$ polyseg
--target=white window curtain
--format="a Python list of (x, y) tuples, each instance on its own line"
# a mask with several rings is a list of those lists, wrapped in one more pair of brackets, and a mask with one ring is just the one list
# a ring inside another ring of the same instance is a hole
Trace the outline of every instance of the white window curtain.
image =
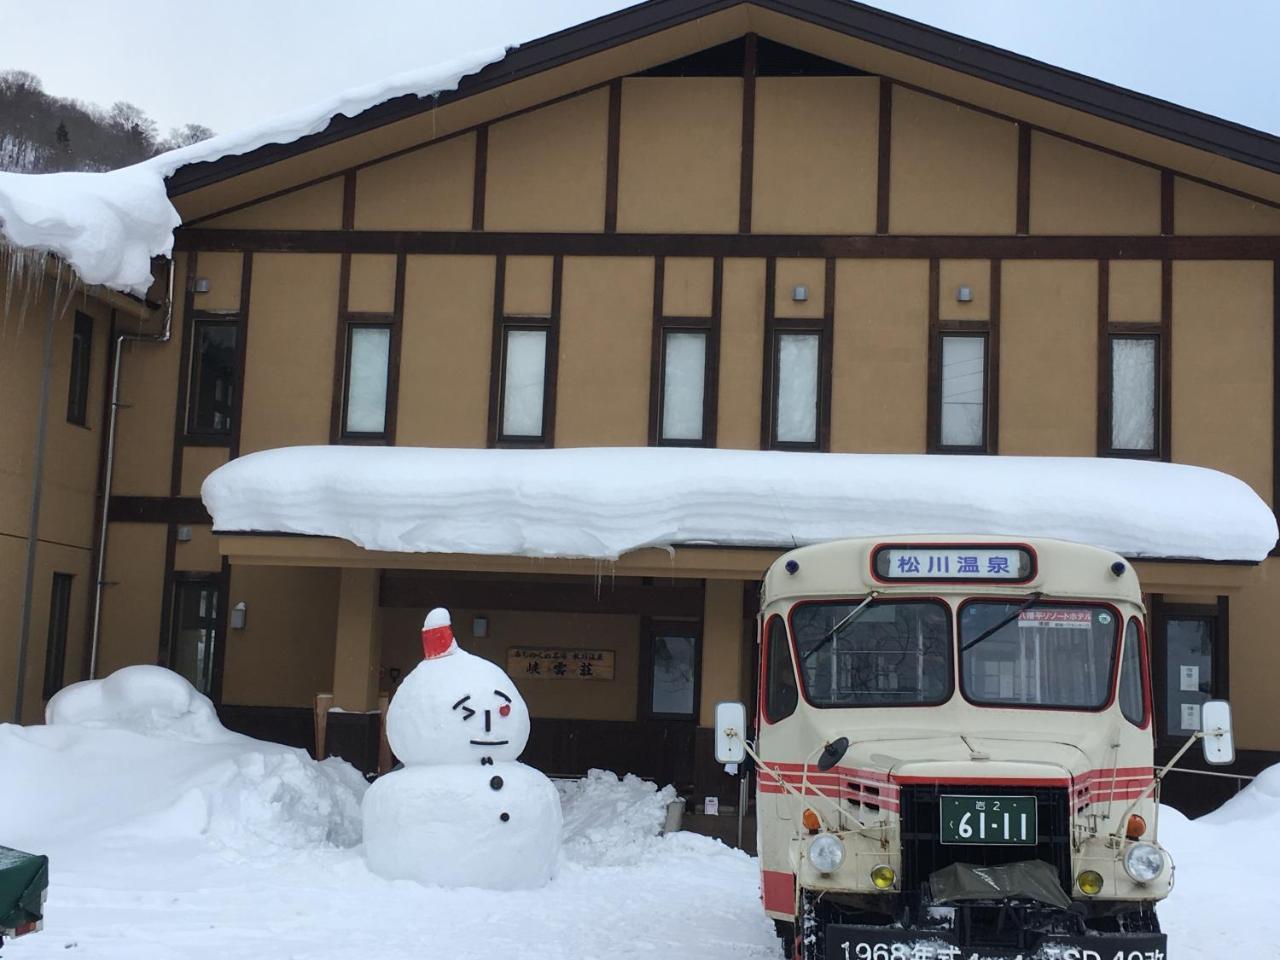
[(665, 353), (663, 374), (662, 423), (662, 440), (702, 440), (705, 396), (705, 373), (707, 334), (700, 331), (668, 331), (665, 337)]
[(503, 391), (502, 435), (510, 437), (540, 437), (543, 432), (543, 412), (545, 385), (547, 330), (507, 330), (507, 336)]
[(817, 421), (819, 362), (819, 335), (815, 333), (790, 334), (786, 333), (778, 335), (778, 373), (775, 439), (780, 442), (813, 443), (817, 441)]
[(347, 409), (347, 431), (353, 433), (381, 433), (385, 431), (391, 332), (389, 328), (374, 326), (356, 326), (352, 328)]
[(942, 359), (940, 441), (943, 446), (980, 447), (983, 443), (985, 415), (984, 405), (985, 391), (985, 338), (977, 336), (943, 336), (942, 341)]
[(1111, 445), (1116, 450), (1151, 451), (1155, 450), (1156, 422), (1156, 376), (1157, 342), (1155, 338), (1116, 337), (1111, 340), (1112, 360), (1112, 394)]

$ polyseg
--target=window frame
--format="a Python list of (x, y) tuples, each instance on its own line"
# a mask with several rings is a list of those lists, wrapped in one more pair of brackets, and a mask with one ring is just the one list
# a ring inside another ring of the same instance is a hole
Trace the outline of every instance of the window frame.
[[(770, 320), (766, 334), (766, 354), (764, 390), (765, 402), (762, 443), (764, 449), (798, 451), (826, 451), (829, 447), (831, 384), (831, 345), (830, 326), (822, 319), (794, 318), (775, 318)], [(780, 359), (782, 338), (791, 335), (816, 335), (818, 339), (816, 386), (815, 437), (813, 441), (778, 440), (778, 424), (780, 381)]]
[[(501, 320), (498, 332), (499, 339), (497, 364), (492, 374), (495, 383), (496, 407), (493, 429), (493, 445), (505, 447), (549, 447), (554, 445), (553, 436), (555, 389), (554, 357), (558, 352), (557, 326), (552, 317), (504, 316)], [(545, 333), (541, 432), (537, 435), (508, 434), (504, 432), (505, 411), (507, 402), (506, 389), (507, 362), (511, 332), (532, 331)]]
[[(241, 398), (243, 371), (244, 329), (243, 317), (238, 313), (192, 312), (191, 320), (191, 337), (187, 362), (186, 414), (184, 418), (184, 442), (189, 445), (230, 446), (233, 442), (241, 415)], [(199, 334), (203, 326), (229, 327), (235, 330), (233, 377), (230, 387), (230, 424), (224, 429), (203, 428), (196, 425), (198, 405), (197, 385), (199, 381), (197, 377)]]
[[(1152, 681), (1147, 625), (1141, 617), (1131, 615), (1126, 622), (1122, 642), (1114, 699), (1126, 721), (1140, 730), (1148, 730), (1152, 727), (1154, 710), (1152, 691)], [(1130, 623), (1137, 626), (1138, 662), (1141, 703), (1143, 714), (1142, 723), (1136, 723), (1123, 712), (1122, 694), (1121, 685), (1124, 681), (1125, 656), (1128, 648), (1128, 630)]]
[[(1166, 405), (1165, 332), (1161, 324), (1137, 323), (1107, 324), (1101, 333), (1098, 370), (1099, 379), (1098, 398), (1098, 456), (1116, 458), (1167, 460), (1166, 427), (1168, 412)], [(1148, 449), (1117, 448), (1113, 444), (1114, 390), (1113, 366), (1114, 362), (1114, 345), (1117, 340), (1153, 340), (1155, 350), (1152, 406), (1154, 415), (1153, 446)]]
[(1168, 668), (1167, 629), (1169, 620), (1204, 620), (1213, 624), (1213, 649), (1211, 659), (1213, 674), (1210, 692), (1210, 699), (1229, 699), (1230, 671), (1229, 597), (1218, 595), (1216, 604), (1166, 603), (1161, 595), (1153, 595), (1149, 606), (1150, 612), (1151, 632), (1153, 701), (1151, 708), (1157, 749), (1174, 750), (1181, 746), (1188, 736), (1181, 731), (1170, 733), (1166, 728), (1168, 702), (1167, 675)]
[[(771, 726), (784, 721), (795, 714), (802, 699), (801, 685), (796, 673), (796, 651), (787, 623), (788, 618), (778, 613), (773, 613), (764, 623), (762, 630), (762, 654), (760, 690), (761, 698), (759, 712), (762, 725)], [(773, 676), (771, 656), (773, 652), (773, 640), (770, 633), (775, 623), (780, 624), (782, 632), (782, 644), (787, 652), (787, 662), (790, 669), (791, 684), (795, 698), (795, 702), (789, 711), (777, 717), (771, 716), (769, 708)]]
[(50, 583), (50, 600), (42, 694), (45, 702), (65, 686), (65, 669), (67, 642), (69, 631), (72, 591), (74, 580), (73, 574), (54, 571)]
[[(954, 329), (955, 324), (944, 325), (935, 332), (929, 361), (930, 381), (930, 453), (985, 454), (993, 452), (992, 447), (992, 332), (987, 323), (982, 322), (977, 326)], [(944, 371), (943, 367), (944, 341), (949, 338), (976, 339), (982, 341), (982, 356), (983, 360), (981, 438), (978, 444), (948, 444), (943, 441)]]
[[(702, 638), (702, 627), (701, 622), (644, 617), (642, 621), (642, 654), (640, 668), (638, 700), (638, 715), (645, 720), (698, 722), (700, 715), (703, 647)], [(693, 644), (694, 674), (691, 711), (685, 713), (659, 712), (653, 710), (653, 679), (655, 642), (659, 636), (672, 636), (690, 639)]]
[[(991, 259), (988, 267), (989, 307), (987, 319), (941, 319), (940, 282), (941, 266), (939, 258), (929, 260), (929, 319), (926, 400), (926, 452), (931, 454), (996, 455), (999, 448), (1000, 327), (1002, 260)], [(981, 445), (943, 445), (942, 440), (942, 338), (948, 336), (984, 336), (983, 429)]]
[[(351, 313), (344, 317), (343, 354), (338, 416), (339, 427), (337, 439), (343, 443), (376, 445), (394, 443), (398, 402), (398, 388), (401, 342), (401, 326), (397, 314)], [(382, 431), (352, 431), (348, 426), (352, 360), (355, 331), (363, 328), (386, 329), (389, 334), (384, 423)]]
[[(650, 445), (677, 447), (714, 447), (716, 442), (716, 402), (719, 342), (717, 326), (712, 318), (690, 317), (660, 317), (655, 322), (654, 349), (651, 377)], [(668, 339), (671, 333), (698, 333), (704, 337), (702, 416), (701, 436), (697, 438), (666, 438), (663, 434), (665, 424), (666, 370)]]
[(218, 574), (204, 573), (175, 572), (168, 587), (169, 601), (168, 621), (164, 634), (164, 645), (157, 659), (159, 665), (172, 670), (177, 636), (180, 629), (182, 605), (179, 599), (184, 589), (199, 588), (212, 590), (214, 594), (212, 621), (213, 647), (209, 664), (209, 691), (200, 691), (216, 704), (221, 702), (222, 673), (226, 638), (227, 614), (228, 607), (226, 578)]
[(87, 417), (92, 364), (93, 318), (80, 311), (75, 311), (72, 335), (72, 347), (69, 368), (66, 421), (76, 426), (88, 427)]

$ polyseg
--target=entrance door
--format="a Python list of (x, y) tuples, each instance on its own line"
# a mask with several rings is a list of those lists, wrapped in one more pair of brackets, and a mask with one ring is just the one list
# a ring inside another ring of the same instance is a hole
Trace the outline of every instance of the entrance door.
[(669, 621), (645, 618), (643, 630), (638, 713), (647, 762), (658, 782), (675, 784), (682, 791), (691, 788), (694, 779), (695, 741), (700, 702), (701, 637), (699, 621)]
[(185, 677), (200, 693), (213, 698), (215, 657), (218, 632), (218, 583), (214, 578), (179, 580), (174, 585), (172, 626), (166, 666)]

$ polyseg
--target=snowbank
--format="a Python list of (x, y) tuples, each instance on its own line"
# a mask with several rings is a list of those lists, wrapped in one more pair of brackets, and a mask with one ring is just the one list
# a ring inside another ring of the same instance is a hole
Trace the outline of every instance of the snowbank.
[(257, 125), (159, 155), (141, 163), (108, 173), (0, 174), (0, 238), (15, 248), (53, 252), (70, 264), (83, 282), (143, 295), (151, 285), (150, 259), (171, 254), (174, 231), (182, 221), (166, 195), (165, 180), (182, 166), (247, 153), (265, 145), (289, 143), (324, 129), (335, 116), (353, 116), (388, 100), (404, 95), (431, 96), (455, 88), (462, 78), (505, 56), (505, 48), (489, 48), (424, 69), (395, 75), (380, 82), (356, 88), (309, 107), (269, 119)]
[(352, 846), (360, 840), (360, 801), (366, 782), (351, 766), (340, 760), (314, 761), (302, 750), (259, 741), (226, 730), (218, 722), (210, 703), (178, 675), (153, 665), (124, 668), (106, 679), (74, 684), (50, 700), (47, 726), (0, 725), (0, 770), (22, 771), (0, 790), (0, 844), (30, 849), (72, 845), (93, 834), (141, 836), (169, 840), (204, 836), (223, 847), (245, 852), (264, 847), (300, 849), (321, 844)]
[(1059, 538), (1106, 547), (1127, 556), (1260, 561), (1277, 542), (1276, 520), (1269, 508), (1246, 484), (1221, 472), (1185, 465), (1120, 459), (839, 454), (655, 448), (593, 448), (541, 450), (324, 447), (287, 447), (250, 454), (218, 468), (205, 481), (201, 493), (218, 531), (310, 534), (342, 538), (370, 550), (615, 559), (634, 549), (689, 544), (784, 547), (852, 536), (986, 533)]
[(676, 798), (676, 790), (669, 785), (660, 789), (654, 784), (629, 774), (622, 778), (608, 771), (592, 769), (585, 779), (557, 781), (556, 786), (561, 798), (563, 821), (562, 839), (564, 855), (569, 861), (586, 866), (614, 865), (635, 862), (655, 841), (664, 823), (668, 804)]

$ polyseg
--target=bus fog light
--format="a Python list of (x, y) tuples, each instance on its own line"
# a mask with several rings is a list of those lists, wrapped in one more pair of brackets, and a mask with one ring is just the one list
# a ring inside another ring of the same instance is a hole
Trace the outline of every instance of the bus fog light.
[(883, 890), (890, 889), (896, 883), (896, 874), (892, 867), (888, 865), (882, 864), (874, 867), (870, 874), (870, 878), (874, 886), (878, 889)]
[(1123, 863), (1126, 872), (1136, 883), (1148, 883), (1160, 875), (1165, 866), (1165, 856), (1159, 848), (1150, 843), (1136, 843), (1129, 847), (1124, 856)]
[(839, 869), (845, 857), (845, 852), (843, 844), (837, 836), (825, 833), (817, 836), (810, 842), (808, 849), (808, 859), (813, 866), (822, 873), (829, 874)]
[(1087, 895), (1093, 896), (1101, 892), (1104, 883), (1103, 878), (1098, 872), (1091, 870), (1084, 870), (1077, 877), (1077, 884), (1080, 890)]

